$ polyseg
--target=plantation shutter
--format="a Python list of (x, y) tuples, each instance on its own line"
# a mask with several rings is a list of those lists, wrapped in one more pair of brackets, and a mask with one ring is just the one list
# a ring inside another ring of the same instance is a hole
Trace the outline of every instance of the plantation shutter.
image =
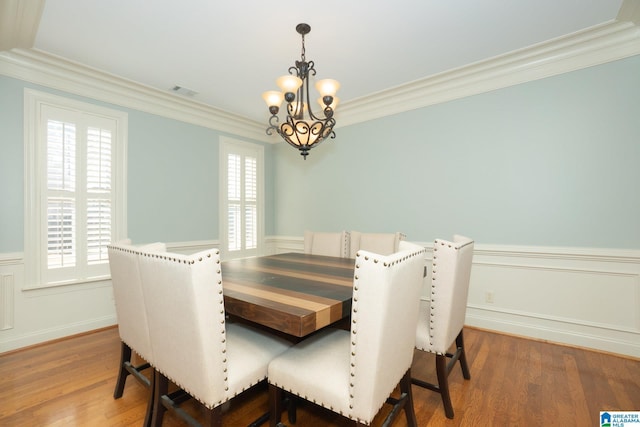
[(94, 264), (108, 261), (107, 246), (111, 241), (112, 235), (112, 204), (111, 200), (112, 190), (112, 135), (111, 130), (89, 127), (87, 131), (87, 200), (86, 204), (87, 210), (87, 263)]
[(113, 120), (81, 112), (45, 107), (43, 117), (46, 122), (45, 150), (46, 154), (46, 237), (46, 261), (44, 277), (46, 283), (55, 283), (93, 278), (108, 275), (107, 245), (112, 241), (113, 221), (113, 139), (115, 124)]
[(257, 187), (257, 158), (252, 156), (229, 153), (227, 157), (227, 221), (228, 251), (239, 251), (257, 248), (257, 225), (258, 221), (257, 202), (258, 198)]

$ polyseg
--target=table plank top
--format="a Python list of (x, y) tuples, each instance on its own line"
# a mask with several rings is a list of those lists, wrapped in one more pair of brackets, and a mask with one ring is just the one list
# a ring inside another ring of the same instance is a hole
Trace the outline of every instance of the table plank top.
[(275, 255), (226, 261), (222, 263), (223, 290), (225, 301), (225, 309), (227, 313), (271, 328), (296, 337), (302, 337), (350, 315), (354, 267), (355, 261), (351, 259), (296, 253), (287, 253)]

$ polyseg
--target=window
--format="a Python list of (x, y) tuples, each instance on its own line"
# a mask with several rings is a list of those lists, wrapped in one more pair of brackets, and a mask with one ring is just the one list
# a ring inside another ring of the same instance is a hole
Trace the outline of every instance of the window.
[(220, 153), (221, 186), (220, 191), (222, 201), (221, 206), (221, 247), (223, 255), (234, 258), (258, 255), (261, 249), (263, 222), (263, 147), (226, 138), (221, 138)]
[(26, 288), (35, 288), (105, 279), (109, 277), (107, 246), (111, 241), (126, 237), (125, 192), (125, 174), (127, 114), (120, 112), (31, 90), (25, 90), (25, 167), (27, 180), (25, 206), (25, 260), (28, 266)]

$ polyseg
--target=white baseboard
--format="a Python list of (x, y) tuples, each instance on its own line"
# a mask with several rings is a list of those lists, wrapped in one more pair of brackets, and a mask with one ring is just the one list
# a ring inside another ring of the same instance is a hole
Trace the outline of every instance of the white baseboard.
[(469, 307), (467, 311), (466, 324), (470, 326), (556, 343), (592, 349), (640, 358), (640, 342), (638, 333), (581, 325), (554, 320), (538, 318), (533, 318), (503, 311), (490, 311)]
[(115, 325), (118, 324), (114, 313), (113, 315), (70, 324), (62, 324), (52, 328), (37, 330), (14, 336), (5, 340), (0, 339), (0, 354), (9, 351), (73, 335)]

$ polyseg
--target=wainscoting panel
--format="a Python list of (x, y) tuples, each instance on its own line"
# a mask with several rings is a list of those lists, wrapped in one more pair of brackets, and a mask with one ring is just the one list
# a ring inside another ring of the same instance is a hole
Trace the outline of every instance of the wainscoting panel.
[(4, 352), (116, 324), (115, 310), (110, 281), (95, 282), (28, 290), (24, 290), (25, 267), (22, 253), (10, 254), (0, 254), (0, 354)]
[[(640, 358), (640, 251), (609, 249), (538, 247), (519, 247), (496, 245), (486, 245), (476, 242), (469, 294), (466, 325), (560, 343), (596, 349)], [(287, 236), (282, 238), (271, 237), (267, 240), (269, 253), (303, 252), (303, 238)], [(422, 298), (428, 301), (430, 292), (432, 243), (418, 242), (427, 248), (425, 259), (428, 274), (424, 281)]]
[(0, 274), (0, 330), (12, 329), (14, 321), (14, 288), (15, 278), (13, 274)]
[(640, 357), (640, 252), (608, 249), (503, 247), (477, 245), (474, 258), (467, 313), (467, 324), (524, 336)]
[(487, 263), (480, 262), (473, 265), (473, 285), (470, 289), (470, 305), (477, 309), (501, 310), (524, 317), (547, 319), (565, 323), (572, 323), (602, 328), (640, 333), (639, 322), (638, 301), (639, 289), (638, 274), (586, 269), (553, 268)]

